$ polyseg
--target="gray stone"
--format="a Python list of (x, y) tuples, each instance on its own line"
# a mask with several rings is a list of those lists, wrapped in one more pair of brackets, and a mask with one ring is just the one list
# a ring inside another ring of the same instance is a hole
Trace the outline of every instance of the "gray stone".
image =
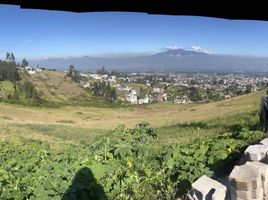
[(197, 200), (224, 200), (226, 195), (227, 188), (222, 184), (217, 181), (210, 178), (205, 175), (204, 175), (199, 178), (199, 179), (195, 181), (192, 185), (193, 190), (192, 197)]
[(247, 161), (262, 161), (266, 162), (267, 158), (268, 146), (259, 144), (255, 145), (251, 145), (245, 150), (244, 154)]

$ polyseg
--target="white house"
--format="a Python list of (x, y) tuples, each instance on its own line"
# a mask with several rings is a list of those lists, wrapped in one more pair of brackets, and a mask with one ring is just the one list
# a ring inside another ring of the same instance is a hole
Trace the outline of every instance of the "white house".
[(36, 71), (39, 72), (43, 71), (42, 70), (41, 68), (37, 67)]
[(137, 94), (136, 90), (130, 90), (129, 94), (128, 92), (126, 96), (126, 101), (131, 102), (129, 103), (137, 104), (138, 102), (137, 98)]
[(186, 104), (191, 103), (190, 99), (186, 96), (182, 96), (184, 97), (178, 97), (175, 99), (174, 99), (173, 103), (178, 104)]
[(139, 99), (138, 102), (138, 104), (145, 104), (149, 103), (149, 97), (147, 96), (142, 99)]
[(101, 80), (102, 78), (102, 76), (98, 74), (90, 74), (90, 78), (91, 77), (97, 80)]
[(115, 77), (114, 75), (110, 77), (109, 81), (112, 82), (116, 82), (116, 75)]
[(90, 88), (90, 83), (89, 82), (83, 85), (85, 86), (82, 87), (86, 88)]
[(153, 91), (155, 93), (160, 93), (161, 91), (161, 89), (159, 88), (155, 88), (154, 86)]
[(36, 73), (36, 72), (34, 68), (28, 66), (24, 68), (26, 69), (26, 71), (31, 75), (37, 74)]
[(122, 91), (128, 91), (131, 89), (129, 87), (124, 85), (116, 84), (115, 87), (117, 90)]
[(84, 73), (83, 73), (78, 74), (82, 77), (86, 77), (84, 78), (88, 77), (88, 75)]

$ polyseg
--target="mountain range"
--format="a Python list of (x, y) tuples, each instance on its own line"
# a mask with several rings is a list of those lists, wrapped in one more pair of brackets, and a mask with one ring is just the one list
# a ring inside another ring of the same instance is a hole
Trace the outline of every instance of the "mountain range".
[(30, 60), (29, 62), (31, 66), (35, 66), (39, 65), (40, 67), (53, 68), (60, 70), (66, 70), (72, 64), (78, 69), (84, 71), (90, 71), (98, 69), (103, 66), (110, 70), (129, 71), (164, 71), (198, 71), (203, 72), (207, 71), (224, 72), (268, 72), (268, 57), (244, 56), (233, 55), (213, 54), (211, 53), (198, 51), (181, 49), (169, 49), (169, 50), (151, 55), (138, 56), (134, 57), (100, 57), (86, 56), (67, 58), (50, 58), (35, 60)]

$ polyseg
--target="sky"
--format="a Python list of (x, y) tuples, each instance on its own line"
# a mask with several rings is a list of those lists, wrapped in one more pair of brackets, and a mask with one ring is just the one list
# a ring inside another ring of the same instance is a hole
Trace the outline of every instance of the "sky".
[(230, 20), (206, 17), (184, 16), (155, 15), (143, 13), (119, 12), (108, 12), (76, 13), (60, 11), (37, 10), (29, 9), (21, 9), (17, 6), (0, 5), (0, 58), (4, 58), (7, 51), (13, 52), (17, 58), (40, 59), (38, 58), (57, 57), (82, 56), (86, 55), (99, 56), (138, 55), (151, 54), (163, 51), (168, 48), (184, 48), (188, 49), (192, 47), (197, 50), (202, 50), (215, 53), (224, 54), (264, 56), (268, 56), (268, 21), (242, 20)]

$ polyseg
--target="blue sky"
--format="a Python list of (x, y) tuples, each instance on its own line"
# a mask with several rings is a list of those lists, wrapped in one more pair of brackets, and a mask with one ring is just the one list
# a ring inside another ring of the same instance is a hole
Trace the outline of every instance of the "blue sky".
[(193, 46), (198, 46), (209, 51), (224, 54), (252, 55), (259, 56), (268, 56), (268, 21), (230, 20), (204, 17), (182, 16), (154, 15), (149, 15), (145, 13), (127, 13), (113, 12), (77, 13), (57, 11), (53, 11), (22, 9), (16, 6), (8, 6), (0, 5), (0, 21), (1, 27), (0, 36), (0, 58), (4, 56), (6, 51), (11, 51), (19, 58), (25, 57), (29, 59), (48, 57), (83, 56), (84, 55), (100, 55), (104, 56), (123, 53), (127, 54), (138, 53), (154, 53), (160, 51), (165, 47), (173, 46), (187, 48)]

